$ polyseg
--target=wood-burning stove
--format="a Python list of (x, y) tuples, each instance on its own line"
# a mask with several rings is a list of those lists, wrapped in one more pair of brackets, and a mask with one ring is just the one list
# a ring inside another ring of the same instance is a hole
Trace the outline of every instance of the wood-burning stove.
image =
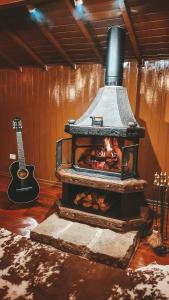
[(57, 141), (56, 151), (57, 163), (56, 167), (57, 173), (63, 184), (63, 192), (61, 204), (58, 209), (60, 215), (69, 218), (75, 219), (95, 225), (116, 229), (121, 231), (139, 226), (145, 222), (140, 215), (140, 208), (143, 203), (143, 193), (146, 182), (138, 178), (137, 169), (139, 139), (144, 137), (145, 129), (139, 126), (132, 112), (129, 101), (126, 88), (121, 86), (122, 80), (122, 68), (124, 49), (124, 30), (119, 27), (111, 27), (108, 33), (108, 39), (107, 62), (105, 86), (99, 89), (95, 99), (81, 118), (77, 120), (69, 120), (65, 127), (65, 131), (73, 136), (69, 139), (64, 139)]
[[(138, 138), (129, 138), (106, 136), (86, 136), (74, 135), (72, 139), (72, 156), (71, 163), (74, 169), (80, 172), (88, 172), (88, 174), (95, 175), (99, 174), (104, 175), (116, 177), (123, 179), (129, 178), (133, 178), (137, 176), (137, 168), (138, 146)], [(62, 149), (66, 146), (66, 143), (70, 143), (70, 139), (61, 139), (57, 144), (57, 153), (62, 153)], [(63, 161), (61, 161), (61, 156), (57, 155), (57, 166), (63, 164)]]

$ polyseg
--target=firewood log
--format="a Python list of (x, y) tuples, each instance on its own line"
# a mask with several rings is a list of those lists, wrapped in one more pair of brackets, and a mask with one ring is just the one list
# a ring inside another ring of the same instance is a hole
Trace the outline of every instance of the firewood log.
[(99, 210), (97, 209), (99, 209), (99, 205), (98, 204), (94, 204), (92, 205), (93, 209)]
[(111, 205), (112, 204), (105, 203), (101, 203), (103, 204), (99, 205), (99, 207), (102, 212), (106, 212), (110, 209)]
[(85, 193), (78, 193), (73, 201), (74, 203), (74, 204), (78, 205), (81, 204), (82, 199), (85, 197)]
[(104, 197), (105, 196), (99, 196), (97, 200), (98, 206), (99, 204), (99, 209), (103, 212), (104, 212), (108, 211), (111, 205), (111, 203), (107, 202), (106, 201)]
[(89, 202), (83, 201), (82, 205), (85, 207), (92, 207), (92, 202)]

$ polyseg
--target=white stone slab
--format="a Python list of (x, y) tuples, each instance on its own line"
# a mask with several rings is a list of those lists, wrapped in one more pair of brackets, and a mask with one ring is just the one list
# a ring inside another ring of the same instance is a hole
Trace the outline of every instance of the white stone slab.
[[(67, 229), (67, 230), (60, 234), (59, 239), (61, 242), (62, 244), (64, 240), (64, 246), (66, 243), (68, 247), (72, 247), (80, 254), (84, 253), (84, 251), (87, 251), (88, 246), (92, 240), (94, 240), (95, 237), (98, 230), (98, 228), (95, 228), (88, 225), (75, 222), (73, 222), (73, 225)], [(79, 250), (78, 252), (78, 248), (80, 248)]]
[(95, 253), (100, 253), (100, 252), (106, 255), (115, 256), (113, 257), (118, 258), (122, 259), (126, 254), (126, 250), (127, 252), (131, 246), (135, 243), (135, 240), (137, 232), (135, 231), (123, 233), (118, 233), (107, 229), (103, 229), (102, 233), (98, 239), (91, 246), (89, 245), (90, 250)]
[(107, 229), (103, 229), (76, 222), (74, 222), (61, 218), (55, 213), (54, 213), (44, 221), (35, 228), (31, 233), (31, 238), (44, 243), (50, 244), (59, 249), (66, 252), (77, 254), (92, 260), (120, 267), (126, 267), (134, 251), (138, 237), (138, 231), (133, 231), (122, 233), (117, 232)]
[(95, 243), (88, 245), (89, 251), (88, 258), (96, 260), (99, 260), (100, 262), (112, 264), (115, 266), (125, 267), (129, 261), (134, 250), (136, 245), (138, 233), (138, 231), (132, 231), (124, 233), (120, 233), (107, 229), (103, 229), (101, 234), (98, 239), (95, 240)]

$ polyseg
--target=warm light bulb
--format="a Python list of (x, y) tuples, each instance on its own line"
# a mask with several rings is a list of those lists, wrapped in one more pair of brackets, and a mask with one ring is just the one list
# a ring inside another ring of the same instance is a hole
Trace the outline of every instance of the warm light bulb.
[(78, 6), (83, 5), (83, 0), (74, 0), (75, 6)]

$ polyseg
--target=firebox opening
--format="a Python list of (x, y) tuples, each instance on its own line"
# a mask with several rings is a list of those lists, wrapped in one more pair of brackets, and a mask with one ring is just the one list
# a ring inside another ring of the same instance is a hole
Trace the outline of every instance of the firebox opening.
[(83, 171), (87, 170), (90, 172), (94, 171), (97, 172), (105, 173), (108, 175), (112, 175), (123, 178), (135, 177), (137, 172), (136, 168), (137, 154), (138, 146), (134, 140), (114, 137), (104, 136), (86, 136), (84, 137), (76, 137), (74, 140), (74, 155), (73, 162), (74, 168)]

